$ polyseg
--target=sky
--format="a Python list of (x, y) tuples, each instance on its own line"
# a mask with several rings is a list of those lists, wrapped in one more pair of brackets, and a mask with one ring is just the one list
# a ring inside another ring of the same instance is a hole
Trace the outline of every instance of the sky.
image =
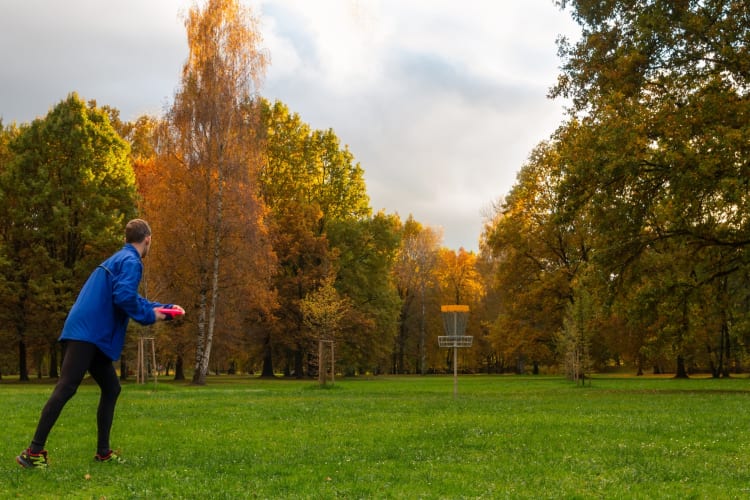
[[(268, 99), (281, 101), (315, 129), (332, 129), (363, 169), (372, 210), (408, 217), (442, 232), (444, 247), (476, 251), (484, 222), (494, 204), (512, 189), (517, 174), (536, 145), (547, 139), (565, 119), (565, 102), (547, 98), (562, 65), (555, 42), (560, 34), (577, 41), (579, 30), (567, 12), (560, 11), (551, 0), (241, 0), (254, 11), (270, 62), (259, 93)], [(119, 109), (123, 120), (134, 120), (144, 114), (161, 116), (171, 103), (188, 53), (183, 16), (193, 3), (187, 0), (1, 0), (0, 7), (0, 117), (4, 123), (26, 123), (43, 116), (72, 91), (82, 98)]]

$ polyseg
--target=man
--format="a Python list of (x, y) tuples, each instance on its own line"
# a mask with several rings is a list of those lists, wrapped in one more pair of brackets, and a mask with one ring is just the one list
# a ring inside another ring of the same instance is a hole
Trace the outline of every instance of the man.
[(98, 442), (95, 460), (100, 462), (119, 461), (119, 457), (111, 450), (109, 441), (115, 406), (121, 389), (113, 363), (120, 358), (125, 339), (126, 328), (130, 318), (146, 326), (161, 320), (170, 320), (174, 315), (160, 312), (160, 308), (174, 309), (177, 314), (184, 314), (184, 309), (176, 305), (168, 305), (149, 301), (138, 294), (143, 268), (142, 260), (148, 253), (151, 242), (151, 231), (147, 222), (141, 219), (134, 219), (127, 223), (125, 230), (125, 245), (93, 271), (81, 290), (65, 322), (60, 339), (64, 352), (60, 378), (42, 411), (36, 431), (29, 447), (15, 458), (22, 467), (47, 467), (47, 452), (44, 448), (48, 435), (66, 403), (76, 392), (87, 370), (100, 388), (100, 398), (97, 413)]

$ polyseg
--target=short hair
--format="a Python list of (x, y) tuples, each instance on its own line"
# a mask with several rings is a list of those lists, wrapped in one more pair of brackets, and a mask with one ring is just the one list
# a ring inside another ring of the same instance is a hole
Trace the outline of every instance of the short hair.
[(140, 243), (144, 241), (146, 237), (151, 236), (151, 230), (148, 223), (142, 219), (133, 219), (127, 223), (125, 230), (125, 239), (126, 243)]

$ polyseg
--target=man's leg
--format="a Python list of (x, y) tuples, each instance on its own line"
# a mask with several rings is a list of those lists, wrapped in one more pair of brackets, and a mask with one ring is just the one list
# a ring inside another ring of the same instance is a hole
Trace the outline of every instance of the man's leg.
[(61, 369), (61, 375), (52, 394), (43, 409), (40, 418), (30, 449), (32, 453), (38, 453), (43, 449), (49, 434), (67, 401), (75, 394), (98, 348), (91, 343), (75, 341), (66, 341), (64, 348), (65, 352)]
[(115, 370), (112, 361), (97, 348), (96, 353), (89, 369), (92, 376), (99, 386), (101, 391), (99, 404), (97, 412), (97, 427), (98, 431), (97, 442), (97, 452), (99, 456), (105, 456), (110, 450), (110, 433), (113, 421), (114, 413), (116, 402), (121, 391), (121, 387)]

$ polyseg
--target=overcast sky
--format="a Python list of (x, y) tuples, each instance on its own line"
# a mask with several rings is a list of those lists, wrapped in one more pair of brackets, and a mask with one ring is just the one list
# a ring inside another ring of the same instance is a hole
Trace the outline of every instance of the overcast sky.
[[(315, 129), (332, 129), (363, 167), (372, 209), (399, 214), (404, 221), (411, 214), (424, 225), (443, 229), (445, 247), (477, 250), (483, 219), (490, 205), (509, 191), (519, 170), (536, 144), (548, 138), (564, 118), (564, 103), (545, 97), (560, 71), (555, 40), (560, 34), (576, 40), (579, 32), (568, 13), (562, 12), (549, 0), (246, 0), (256, 13), (271, 61), (261, 92), (266, 98), (281, 100)], [(124, 120), (133, 120), (143, 114), (161, 115), (172, 100), (187, 53), (182, 15), (191, 4), (189, 0), (0, 0), (0, 116), (5, 124), (27, 122), (44, 115), (70, 92), (119, 109)]]

